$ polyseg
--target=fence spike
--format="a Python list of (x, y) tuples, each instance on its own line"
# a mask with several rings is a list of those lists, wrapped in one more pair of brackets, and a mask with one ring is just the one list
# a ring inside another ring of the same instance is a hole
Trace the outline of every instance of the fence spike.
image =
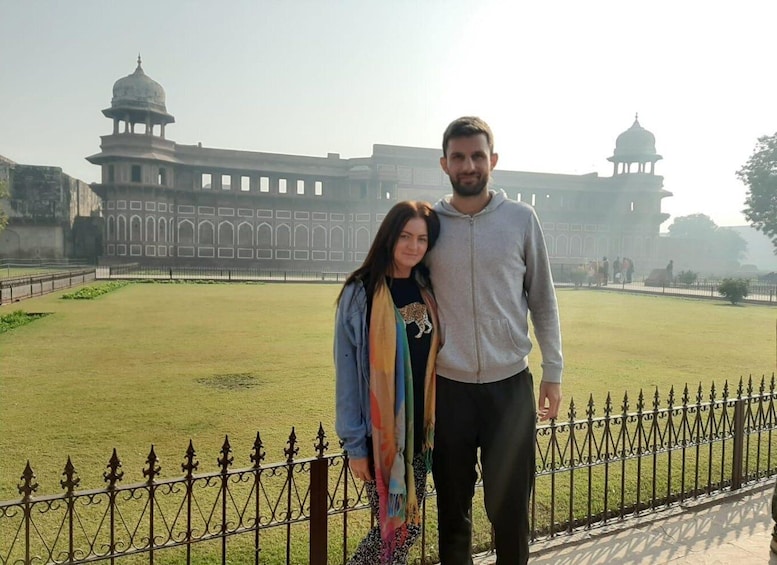
[(684, 387), (683, 398), (682, 403), (683, 401), (683, 406), (687, 406), (690, 401), (690, 397), (689, 390), (687, 382)]
[(148, 478), (147, 484), (152, 484), (161, 471), (161, 466), (158, 465), (159, 460), (155, 452), (153, 443), (146, 461), (147, 468), (143, 470), (143, 476)]
[(654, 412), (657, 412), (660, 406), (660, 399), (658, 387), (656, 386), (654, 394), (653, 403), (653, 408)]
[(743, 395), (744, 391), (744, 384), (743, 377), (740, 376), (737, 392), (737, 399), (741, 399)]
[(728, 401), (729, 395), (729, 383), (727, 378), (724, 382), (724, 386), (723, 390), (722, 399), (724, 403)]
[(675, 394), (675, 392), (673, 384), (670, 388), (670, 390), (667, 401), (667, 406), (670, 411), (674, 406)]
[(709, 399), (711, 403), (714, 403), (716, 399), (716, 386), (714, 380), (711, 385)]
[(773, 394), (774, 394), (775, 390), (775, 375), (776, 374), (772, 373), (770, 381), (770, 393)]
[(637, 413), (641, 415), (643, 411), (644, 407), (644, 396), (643, 389), (640, 388), (637, 404)]
[(752, 396), (753, 390), (753, 382), (752, 375), (749, 375), (748, 379), (747, 390), (747, 396)]
[(295, 432), (295, 428), (293, 426), (287, 442), (288, 448), (284, 449), (284, 453), (287, 457), (287, 463), (292, 463), (294, 460), (294, 456), (298, 454), (299, 449), (296, 445), (297, 441), (297, 437)]
[(570, 424), (574, 424), (576, 415), (576, 408), (574, 400), (574, 398), (571, 398), (568, 413)]
[(624, 417), (628, 415), (629, 400), (628, 399), (628, 392), (625, 392), (622, 404), (622, 410)]
[(193, 446), (193, 442), (191, 437), (189, 443), (185, 456), (185, 462), (181, 465), (182, 471), (186, 473), (185, 478), (190, 480), (193, 476), (194, 471), (198, 469), (199, 464), (196, 460), (196, 452)]
[(30, 500), (33, 494), (37, 491), (39, 484), (35, 480), (36, 476), (31, 467), (29, 460), (28, 459), (24, 470), (20, 478), (22, 481), (18, 487), (19, 494), (23, 495), (22, 501), (26, 502)]
[(253, 464), (253, 468), (257, 468), (261, 467), (261, 463), (265, 460), (266, 453), (263, 448), (263, 444), (258, 430), (256, 436), (254, 443), (251, 455), (250, 456), (250, 460)]
[(329, 442), (323, 442), (326, 437), (323, 427), (322, 422), (320, 422), (319, 429), (316, 437), (317, 443), (313, 445), (317, 453), (317, 458), (323, 458), (325, 452), (329, 446)]
[(759, 391), (759, 393), (762, 397), (765, 391), (765, 375), (762, 375), (760, 382)]
[(229, 456), (232, 451), (230, 443), (227, 435), (225, 435), (225, 440), (222, 446), (221, 451), (221, 457), (216, 461), (221, 468), (222, 473), (226, 474), (229, 468), (233, 462), (234, 458)]
[(605, 404), (605, 415), (608, 419), (610, 417), (612, 410), (612, 401), (610, 392), (608, 392)]
[(595, 406), (592, 392), (589, 396), (589, 400), (587, 404), (586, 413), (587, 417), (589, 421), (593, 419), (595, 415)]
[(72, 463), (70, 456), (68, 456), (62, 475), (66, 476), (64, 480), (60, 480), (61, 487), (66, 490), (66, 495), (71, 496), (74, 490), (80, 483), (80, 478), (76, 477), (76, 471)]
[(703, 395), (702, 383), (700, 382), (698, 386), (696, 397), (697, 404), (701, 406)]
[(111, 490), (115, 489), (118, 482), (122, 480), (125, 472), (120, 471), (122, 464), (117, 454), (116, 448), (113, 448), (112, 455), (107, 466), (109, 470), (103, 473), (104, 479), (108, 484), (108, 489)]

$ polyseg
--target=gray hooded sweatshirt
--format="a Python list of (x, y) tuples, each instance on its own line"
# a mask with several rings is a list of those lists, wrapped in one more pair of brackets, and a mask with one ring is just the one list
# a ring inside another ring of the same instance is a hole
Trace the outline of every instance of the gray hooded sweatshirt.
[(563, 363), (558, 309), (545, 242), (539, 221), (532, 207), (520, 202), (508, 200), (504, 192), (490, 190), (491, 200), (483, 210), (471, 216), (457, 211), (450, 203), (448, 196), (433, 207), (440, 217), (441, 231), (435, 247), (427, 256), (434, 292), (439, 306), (442, 346), (437, 359), (437, 374), (452, 380), (471, 383), (486, 383), (502, 380), (520, 372), (528, 366), (527, 357), (532, 347), (527, 317), (530, 312), (535, 335), (542, 354), (542, 381), (561, 383)]

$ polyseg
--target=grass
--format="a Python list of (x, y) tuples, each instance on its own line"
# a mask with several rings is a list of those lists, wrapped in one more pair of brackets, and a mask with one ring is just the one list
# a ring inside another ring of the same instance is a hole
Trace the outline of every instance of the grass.
[[(53, 314), (0, 336), (0, 499), (18, 499), (16, 485), (28, 459), (36, 473), (40, 494), (58, 494), (62, 470), (69, 455), (81, 479), (80, 489), (102, 487), (102, 476), (114, 446), (123, 462), (124, 483), (143, 481), (142, 471), (152, 443), (162, 468), (162, 477), (178, 477), (189, 438), (193, 440), (202, 472), (217, 470), (216, 458), (227, 434), (234, 451), (234, 467), (246, 467), (257, 431), (261, 432), (269, 463), (285, 460), (283, 450), (294, 425), (302, 457), (312, 456), (319, 421), (324, 425), (332, 451), (337, 449), (333, 426), (334, 386), (331, 352), (334, 301), (340, 286), (304, 284), (228, 284), (192, 285), (133, 284), (94, 300), (61, 300), (62, 291), (16, 304), (28, 312), (47, 312)], [(559, 291), (565, 354), (565, 409), (574, 397), (578, 419), (585, 418), (585, 405), (591, 395), (599, 416), (608, 392), (612, 393), (615, 414), (622, 412), (623, 394), (628, 394), (631, 412), (641, 389), (649, 400), (658, 387), (663, 402), (673, 385), (678, 397), (687, 382), (693, 395), (701, 382), (707, 396), (711, 384), (771, 374), (775, 361), (775, 310), (767, 306), (733, 306), (719, 302), (565, 289)], [(530, 359), (537, 385), (541, 376), (539, 354), (535, 351)]]

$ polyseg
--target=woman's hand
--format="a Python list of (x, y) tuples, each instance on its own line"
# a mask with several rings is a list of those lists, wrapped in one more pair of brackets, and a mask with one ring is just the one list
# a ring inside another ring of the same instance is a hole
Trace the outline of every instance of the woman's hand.
[(372, 481), (372, 475), (369, 468), (368, 457), (363, 458), (349, 459), (349, 466), (353, 476), (363, 481)]

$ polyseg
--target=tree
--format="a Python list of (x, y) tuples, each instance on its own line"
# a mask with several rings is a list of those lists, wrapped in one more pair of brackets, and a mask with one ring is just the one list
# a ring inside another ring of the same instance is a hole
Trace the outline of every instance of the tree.
[(752, 226), (763, 233), (771, 239), (774, 247), (774, 253), (777, 254), (777, 133), (770, 136), (764, 136), (759, 138), (752, 155), (736, 174), (739, 179), (748, 187), (743, 213)]
[(693, 250), (688, 252), (694, 254), (698, 264), (717, 265), (729, 270), (736, 270), (747, 249), (747, 242), (736, 232), (728, 228), (717, 226), (713, 220), (705, 214), (698, 213), (686, 216), (677, 217), (668, 228), (670, 238), (688, 240), (692, 242)]
[(718, 286), (718, 292), (724, 297), (733, 305), (735, 305), (743, 300), (744, 297), (748, 296), (749, 290), (748, 280), (740, 279), (734, 279), (726, 278)]
[[(6, 226), (8, 221), (8, 217), (0, 202), (0, 231), (1, 233)], [(9, 193), (7, 187), (7, 183), (3, 181), (0, 181), (0, 201), (7, 198), (9, 197)]]

